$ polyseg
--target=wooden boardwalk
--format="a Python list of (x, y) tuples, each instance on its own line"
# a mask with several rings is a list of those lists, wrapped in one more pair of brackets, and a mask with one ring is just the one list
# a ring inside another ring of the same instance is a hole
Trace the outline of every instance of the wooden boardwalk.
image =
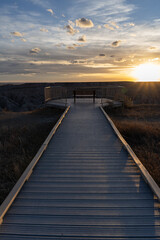
[(153, 240), (160, 239), (160, 214), (159, 203), (155, 198), (149, 187), (144, 181), (139, 171), (134, 162), (128, 154), (115, 134), (100, 109), (91, 103), (76, 102), (78, 103), (71, 107), (63, 122), (50, 142), (47, 149), (39, 161), (27, 183), (26, 182), (16, 199), (4, 218), (4, 222), (0, 227), (0, 240), (29, 240), (72, 239), (97, 240), (104, 239), (143, 240)]

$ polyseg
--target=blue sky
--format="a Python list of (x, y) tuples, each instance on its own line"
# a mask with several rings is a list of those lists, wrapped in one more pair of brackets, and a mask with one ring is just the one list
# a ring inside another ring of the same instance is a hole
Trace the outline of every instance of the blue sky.
[(51, 81), (55, 82), (62, 81), (105, 81), (132, 80), (131, 73), (134, 67), (140, 64), (148, 62), (153, 62), (159, 65), (160, 53), (160, 17), (159, 13), (160, 5), (160, 0), (65, 0), (0, 0), (0, 82), (40, 82)]

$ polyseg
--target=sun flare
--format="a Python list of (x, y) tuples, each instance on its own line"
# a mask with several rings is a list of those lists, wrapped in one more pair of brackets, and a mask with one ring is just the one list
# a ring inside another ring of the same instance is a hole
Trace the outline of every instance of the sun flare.
[(132, 73), (133, 77), (135, 77), (137, 80), (146, 82), (151, 81), (158, 81), (160, 78), (160, 65), (155, 64), (151, 63), (144, 63), (146, 64), (142, 64), (136, 67), (135, 68)]

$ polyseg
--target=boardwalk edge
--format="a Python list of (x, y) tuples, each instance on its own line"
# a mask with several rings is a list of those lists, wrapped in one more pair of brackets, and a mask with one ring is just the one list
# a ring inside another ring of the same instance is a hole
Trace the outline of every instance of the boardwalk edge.
[(126, 149), (127, 151), (134, 161), (139, 169), (145, 181), (150, 187), (154, 193), (157, 197), (160, 202), (160, 189), (159, 187), (147, 170), (136, 155), (132, 149), (126, 141), (122, 136), (118, 129), (117, 129), (115, 125), (111, 119), (102, 107), (100, 107), (101, 110), (106, 118), (109, 122), (115, 133), (118, 137)]
[(41, 146), (37, 153), (28, 166), (19, 179), (9, 194), (3, 202), (0, 207), (0, 224), (2, 224), (3, 220), (4, 217), (10, 207), (18, 194), (26, 181), (28, 181), (28, 180), (31, 175), (34, 168), (38, 162), (43, 153), (46, 149), (51, 139), (67, 113), (69, 111), (70, 107), (69, 105), (58, 121), (52, 129), (48, 136), (44, 142)]

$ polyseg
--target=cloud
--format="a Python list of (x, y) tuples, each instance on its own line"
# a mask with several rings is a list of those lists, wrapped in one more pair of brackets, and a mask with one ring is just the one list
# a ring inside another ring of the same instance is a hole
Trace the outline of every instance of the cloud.
[(131, 27), (135, 26), (135, 23), (131, 22), (129, 23), (125, 23), (124, 25), (125, 27), (129, 26), (133, 26)]
[(74, 60), (70, 62), (73, 64), (83, 64), (87, 63), (87, 60)]
[(86, 42), (86, 36), (84, 35), (78, 38), (79, 43), (80, 42)]
[(76, 48), (85, 46), (82, 44), (73, 44), (73, 46)]
[(126, 62), (126, 59), (122, 58), (118, 58), (113, 61), (116, 63), (121, 63)]
[(115, 29), (111, 26), (107, 24), (105, 24), (104, 27), (110, 30), (114, 30)]
[(74, 47), (80, 47), (85, 46), (83, 44), (79, 45), (81, 44), (73, 44)]
[(22, 36), (24, 35), (19, 32), (11, 32), (12, 35), (18, 37), (24, 37)]
[(23, 38), (21, 38), (22, 43), (23, 42), (26, 42), (27, 40)]
[(29, 53), (33, 54), (37, 54), (42, 50), (39, 48), (35, 48), (29, 51), (31, 52)]
[(112, 44), (112, 47), (118, 47), (120, 45), (121, 41), (122, 40), (120, 40), (112, 42), (111, 46)]
[(160, 19), (155, 19), (154, 22), (160, 22)]
[(68, 19), (68, 24), (72, 26), (75, 26), (75, 23), (73, 21), (69, 20)]
[(48, 32), (48, 30), (44, 28), (41, 28), (40, 31), (43, 32)]
[(74, 50), (77, 49), (73, 46), (67, 46), (67, 49), (70, 50)]
[(65, 47), (65, 44), (63, 43), (59, 43), (54, 46), (58, 47), (56, 48)]
[(137, 34), (133, 33), (129, 35), (132, 37), (136, 37), (136, 35)]
[(74, 35), (79, 32), (79, 31), (75, 29), (70, 25), (67, 25), (63, 28), (66, 29), (69, 34)]
[(51, 15), (54, 15), (54, 13), (52, 9), (47, 9), (45, 10), (51, 13)]
[(149, 61), (155, 62), (153, 61), (159, 61), (160, 58), (156, 57), (158, 58), (149, 59)]
[(113, 30), (121, 28), (113, 21), (111, 22), (108, 23), (110, 24), (105, 24), (104, 27), (110, 30)]
[(129, 23), (129, 26), (135, 26), (135, 24), (133, 23)]
[(66, 48), (70, 50), (74, 50), (79, 47), (83, 47), (85, 45), (81, 44), (82, 45), (78, 44), (73, 44), (69, 46), (66, 46)]
[(89, 59), (75, 59), (77, 60), (73, 60), (70, 62), (74, 65), (81, 65), (85, 67), (89, 65), (90, 66), (92, 64), (94, 64), (94, 61), (90, 61)]
[(44, 55), (46, 56), (50, 56), (51, 54), (47, 52), (45, 52)]
[(149, 50), (156, 50), (158, 48), (156, 47), (153, 46), (149, 47)]
[(77, 19), (76, 22), (76, 26), (80, 27), (81, 28), (92, 28), (94, 25), (92, 21), (88, 19), (84, 18), (80, 18), (82, 19)]
[(65, 60), (44, 60), (40, 61), (42, 60), (39, 60), (35, 61), (29, 61), (29, 63), (36, 65), (58, 65), (56, 64), (61, 65), (70, 65), (71, 63), (69, 61)]
[(90, 18), (101, 18), (103, 22), (107, 19), (110, 20), (112, 20), (112, 18), (123, 17), (129, 18), (128, 15), (135, 9), (135, 5), (128, 3), (128, 1), (124, 0), (103, 0), (99, 1), (95, 0), (89, 1), (83, 0), (74, 1), (77, 3), (77, 4), (71, 8), (70, 12), (72, 12), (72, 17), (74, 17), (77, 15), (77, 11), (79, 13), (83, 13), (83, 16), (86, 16)]
[(46, 1), (42, 0), (29, 0), (34, 4), (40, 6), (44, 8), (46, 8), (46, 5), (49, 5), (48, 1), (44, 0)]
[(115, 22), (111, 22), (109, 23), (117, 29), (119, 29), (119, 27)]

